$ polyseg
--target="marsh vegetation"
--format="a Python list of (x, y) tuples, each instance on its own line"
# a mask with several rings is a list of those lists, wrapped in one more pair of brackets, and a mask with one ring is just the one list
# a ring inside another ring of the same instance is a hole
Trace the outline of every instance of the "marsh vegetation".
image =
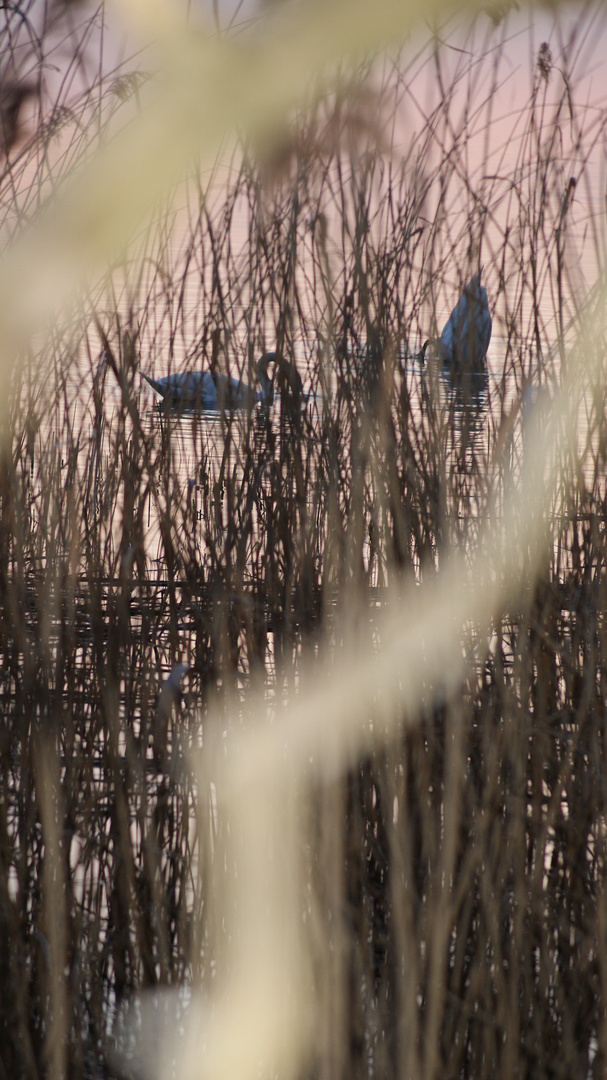
[[(504, 607), (465, 631), (463, 677), (428, 683), (419, 706), (382, 738), (374, 704), (382, 688), (370, 686), (367, 725), (378, 734), (371, 750), (326, 785), (311, 775), (299, 832), (307, 874), (298, 897), (309, 943), (315, 1039), (302, 1073), (317, 1077), (598, 1077), (605, 1070), (606, 678), (607, 443), (604, 320), (595, 320), (604, 270), (605, 210), (597, 178), (607, 113), (576, 91), (599, 16), (581, 10), (563, 46), (539, 44), (530, 61), (528, 98), (509, 128), (499, 104), (508, 69), (509, 23), (480, 18), (457, 55), (435, 37), (414, 55), (352, 71), (337, 90), (301, 108), (272, 154), (240, 142), (212, 173), (188, 178), (99, 285), (82, 293), (75, 313), (55, 320), (15, 364), (5, 402), (0, 486), (0, 1076), (124, 1076), (134, 1069), (120, 1011), (142, 989), (180, 986), (211, 989), (222, 959), (211, 896), (233, 872), (225, 852), (230, 828), (211, 782), (194, 769), (192, 752), (249, 724), (248, 695), (263, 691), (270, 716), (298, 698), (302, 657), (338, 655), (343, 641), (358, 634), (378, 650), (376, 613), (408, 588), (432, 585), (457, 551), (473, 567), (486, 522), (500, 521), (524, 472), (528, 412), (546, 414), (568, 367), (579, 365), (576, 440), (554, 444), (550, 484), (536, 510), (544, 522), (540, 551), (520, 551), (520, 574)], [(7, 123), (0, 204), (5, 244), (14, 241), (59, 174), (92, 153), (120, 106), (136, 112), (142, 79), (134, 67), (46, 103), (22, 146)], [(494, 315), (487, 396), (463, 404), (413, 359), (480, 266)], [(270, 347), (289, 359), (302, 377), (301, 395), (277, 372), (273, 405), (212, 412), (157, 408), (142, 376), (215, 367), (252, 385), (256, 359)], [(425, 116), (411, 105), (425, 79), (441, 93)]]

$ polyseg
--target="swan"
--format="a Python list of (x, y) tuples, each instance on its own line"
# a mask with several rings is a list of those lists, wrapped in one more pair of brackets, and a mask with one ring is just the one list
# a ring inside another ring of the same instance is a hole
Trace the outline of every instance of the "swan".
[(294, 368), (274, 352), (266, 352), (258, 359), (256, 367), (260, 389), (254, 391), (241, 380), (209, 370), (174, 373), (157, 380), (143, 373), (143, 378), (164, 400), (165, 406), (184, 409), (216, 410), (223, 409), (230, 411), (251, 407), (257, 403), (272, 405), (274, 394), (273, 382), (268, 375), (268, 366), (272, 363), (280, 366), (281, 370), (288, 367), (299, 378)]
[(466, 285), (439, 338), (426, 340), (418, 357), (423, 367), (429, 348), (442, 369), (442, 374), (452, 388), (465, 396), (480, 396), (486, 392), (488, 379), (487, 375), (486, 356), (491, 337), (492, 323), (486, 289), (480, 284), (480, 271)]

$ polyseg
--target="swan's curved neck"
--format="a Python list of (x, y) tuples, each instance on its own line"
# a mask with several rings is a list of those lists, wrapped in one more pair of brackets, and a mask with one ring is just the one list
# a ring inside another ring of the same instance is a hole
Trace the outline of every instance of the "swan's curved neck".
[(430, 338), (425, 341), (418, 356), (421, 367), (425, 366), (427, 360), (432, 365), (449, 363), (450, 358), (449, 351), (445, 348), (444, 344), (440, 338)]
[(417, 359), (418, 359), (422, 368), (425, 366), (429, 349), (431, 351), (435, 348), (437, 339), (429, 339), (424, 342), (420, 351), (417, 355)]
[(274, 393), (273, 384), (268, 374), (268, 365), (276, 359), (274, 353), (265, 353), (259, 360), (257, 364), (257, 374), (261, 389), (262, 401), (266, 404), (272, 404)]
[(288, 387), (292, 396), (295, 400), (300, 400), (303, 392), (303, 385), (301, 377), (293, 364), (283, 357), (277, 357), (276, 362), (279, 367), (281, 379), (284, 380), (285, 388)]

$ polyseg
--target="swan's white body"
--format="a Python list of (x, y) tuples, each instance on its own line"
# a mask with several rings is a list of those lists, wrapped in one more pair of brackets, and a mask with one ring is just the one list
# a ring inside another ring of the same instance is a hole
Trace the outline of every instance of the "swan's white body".
[(465, 287), (459, 300), (443, 329), (440, 338), (426, 341), (420, 354), (423, 365), (427, 348), (431, 347), (441, 366), (444, 377), (454, 389), (470, 394), (480, 394), (486, 391), (487, 383), (486, 355), (491, 338), (492, 324), (486, 289), (480, 284), (480, 273), (475, 275)]
[(143, 375), (148, 384), (163, 398), (166, 405), (174, 408), (216, 411), (222, 409), (230, 411), (248, 408), (258, 403), (271, 404), (273, 400), (273, 385), (268, 375), (267, 370), (269, 364), (277, 361), (276, 353), (270, 352), (264, 354), (257, 363), (257, 372), (260, 388), (255, 391), (242, 381), (220, 373), (213, 374), (210, 370), (175, 373), (158, 379)]

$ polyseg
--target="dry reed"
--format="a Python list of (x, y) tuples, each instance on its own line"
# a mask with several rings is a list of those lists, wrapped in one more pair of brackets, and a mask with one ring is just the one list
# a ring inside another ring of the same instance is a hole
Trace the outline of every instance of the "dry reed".
[[(0, 480), (0, 985), (0, 1076), (192, 1075), (213, 1072), (315, 1076), (599, 1076), (605, 1065), (604, 775), (605, 399), (602, 209), (592, 201), (593, 161), (605, 135), (605, 111), (589, 114), (575, 92), (591, 10), (557, 60), (540, 47), (514, 165), (490, 142), (507, 34), (503, 24), (484, 33), (493, 50), (490, 83), (480, 80), (473, 47), (456, 64), (436, 39), (423, 60), (445, 92), (405, 154), (399, 155), (387, 136), (395, 96), (413, 93), (413, 70), (403, 64), (361, 67), (331, 95), (307, 101), (269, 152), (243, 142), (207, 189), (197, 175), (161, 208), (116, 268), (30, 343), (5, 395)], [(142, 77), (123, 72), (42, 106), (35, 138), (18, 151), (8, 97), (1, 220), (13, 243), (61, 174), (86, 164), (123, 105), (135, 111)], [(411, 358), (481, 262), (495, 316), (489, 400), (461, 405)], [(283, 379), (272, 408), (206, 415), (155, 410), (140, 375), (215, 364), (252, 383), (256, 356), (273, 345), (296, 365), (304, 381), (303, 401)], [(595, 285), (583, 290), (574, 236), (577, 191), (586, 191)], [(460, 589), (451, 609), (438, 603), (449, 580)], [(468, 153), (481, 134), (487, 154), (474, 166)], [(194, 1015), (194, 1035), (172, 1042)], [(528, 421), (530, 381), (540, 394)], [(549, 406), (564, 385), (567, 407)]]

